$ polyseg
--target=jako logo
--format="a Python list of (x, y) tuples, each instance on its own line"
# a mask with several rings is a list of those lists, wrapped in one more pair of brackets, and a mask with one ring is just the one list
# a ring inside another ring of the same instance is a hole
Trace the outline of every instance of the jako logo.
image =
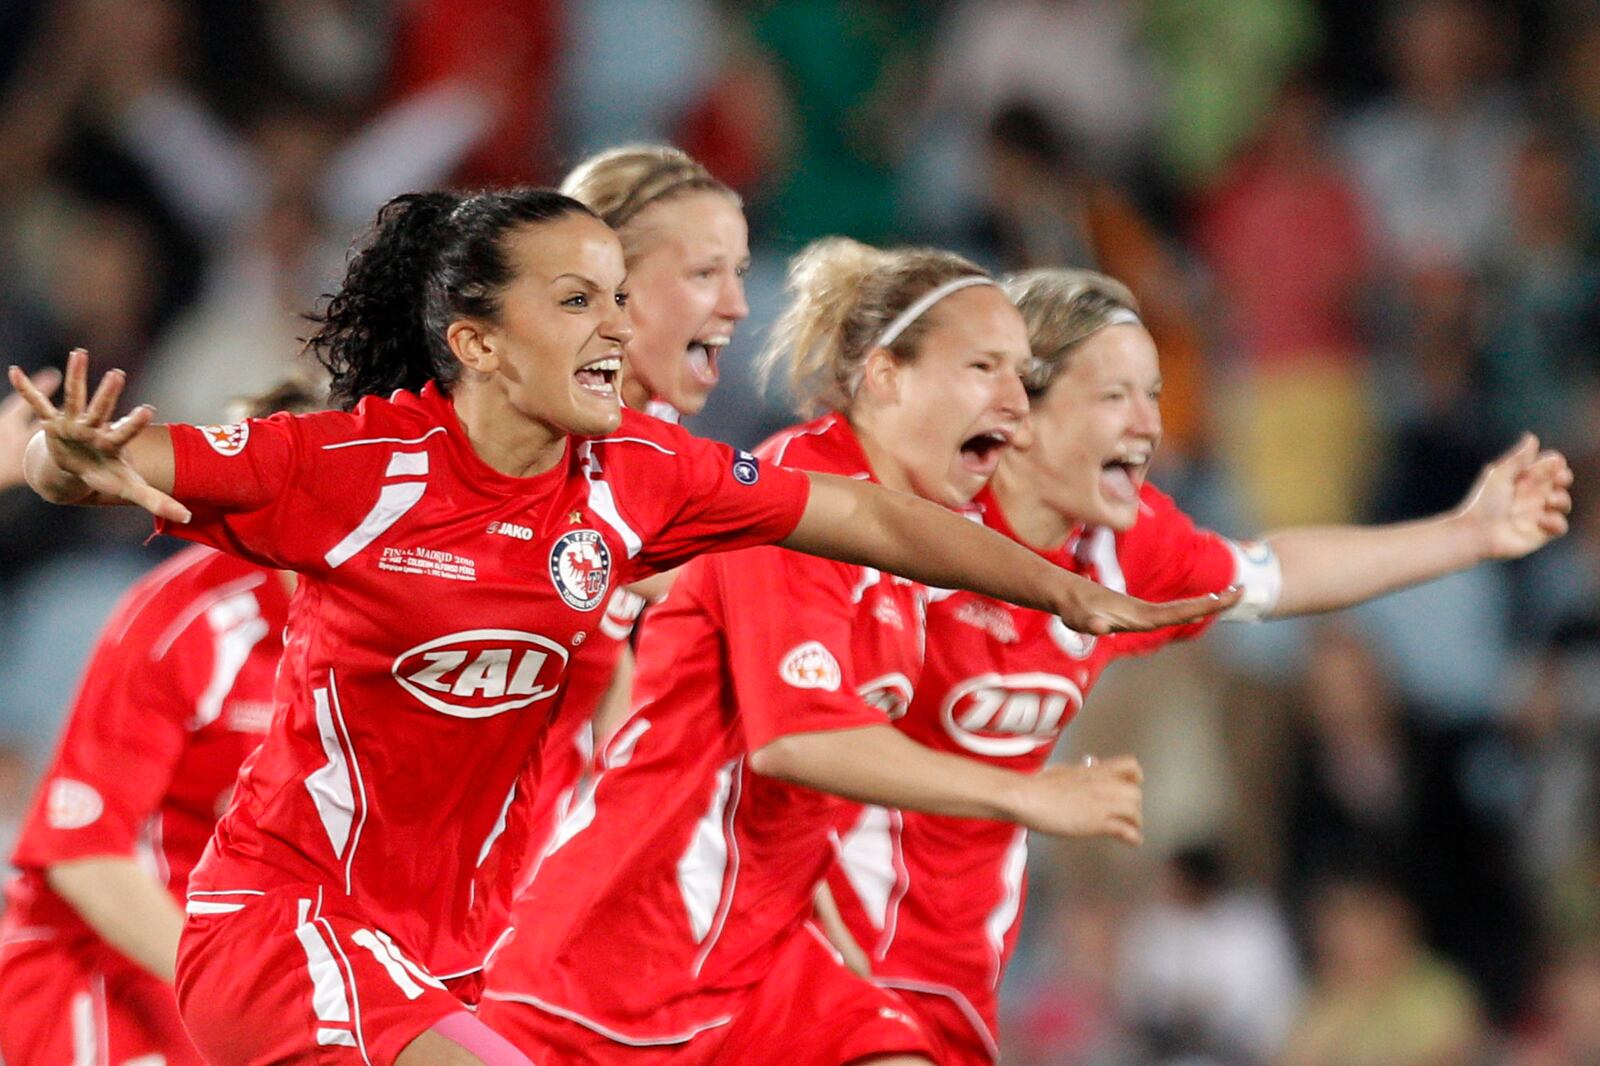
[(419, 645), (398, 656), (390, 670), (399, 684), (426, 706), (453, 717), (472, 719), (491, 717), (553, 696), (557, 692), (567, 661), (567, 651), (558, 643), (537, 634), (505, 629), (480, 629), (451, 634)]
[(487, 530), (488, 534), (499, 534), (523, 541), (530, 541), (534, 535), (530, 527), (508, 522), (496, 521), (489, 523)]
[(972, 678), (950, 691), (941, 709), (943, 723), (950, 736), (962, 747), (977, 754), (1002, 757), (1023, 755), (1051, 742), (1082, 707), (1084, 697), (1078, 686), (1064, 677), (1043, 673), (1003, 675), (989, 673)]

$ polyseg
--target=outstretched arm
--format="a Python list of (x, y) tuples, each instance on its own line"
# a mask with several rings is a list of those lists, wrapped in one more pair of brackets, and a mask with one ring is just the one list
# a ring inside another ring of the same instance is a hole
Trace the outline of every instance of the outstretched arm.
[(1142, 841), (1142, 770), (1131, 756), (1047, 768), (1035, 774), (1024, 774), (921, 746), (888, 724), (847, 729), (787, 734), (752, 752), (749, 763), (753, 771), (862, 802), (952, 816), (1008, 821), (1057, 836), (1108, 836), (1136, 846)]
[(90, 399), (87, 393), (87, 352), (76, 348), (68, 357), (63, 405), (59, 408), (15, 366), (9, 368), (9, 381), (38, 417), (41, 429), (30, 441), (24, 461), (24, 476), (37, 493), (50, 502), (65, 504), (135, 504), (160, 517), (181, 523), (189, 521), (190, 512), (170, 496), (175, 481), (172, 443), (166, 427), (150, 425), (154, 410), (144, 404), (120, 419), (111, 420), (126, 378), (121, 370), (108, 371)]
[(1566, 532), (1573, 476), (1565, 458), (1556, 451), (1540, 451), (1536, 437), (1527, 433), (1512, 449), (1484, 468), (1464, 502), (1453, 511), (1429, 519), (1374, 527), (1329, 527), (1285, 530), (1266, 537), (1282, 569), (1281, 593), (1270, 617), (1283, 617), (1332, 610), (1361, 603), (1388, 592), (1453, 573), (1489, 559), (1512, 559), (1526, 555)]
[(962, 588), (1019, 605), (1056, 614), (1076, 631), (1095, 634), (1147, 630), (1191, 622), (1230, 607), (1237, 601), (1237, 590), (1155, 605), (1114, 592), (1055, 566), (1023, 546), (935, 504), (855, 479), (812, 473), (809, 502), (796, 529), (782, 543), (784, 547), (897, 574), (934, 587)]

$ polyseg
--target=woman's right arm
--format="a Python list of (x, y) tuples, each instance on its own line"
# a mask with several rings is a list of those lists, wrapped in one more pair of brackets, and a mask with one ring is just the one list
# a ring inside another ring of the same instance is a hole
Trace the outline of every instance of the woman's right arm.
[(921, 746), (890, 725), (786, 734), (751, 752), (750, 765), (755, 772), (862, 802), (950, 816), (1008, 821), (1057, 836), (1109, 836), (1135, 846), (1142, 841), (1142, 772), (1136, 760), (1128, 756), (1074, 765), (1049, 767), (1036, 774), (1024, 774)]
[(66, 861), (48, 867), (45, 876), (50, 886), (96, 932), (112, 946), (151, 973), (170, 984), (174, 978), (176, 952), (184, 914), (172, 897), (140, 867), (135, 859), (104, 854)]
[(174, 483), (174, 452), (167, 427), (152, 425), (153, 409), (142, 405), (120, 419), (111, 420), (126, 378), (120, 369), (107, 372), (91, 399), (87, 394), (87, 353), (77, 348), (68, 356), (63, 403), (59, 409), (15, 365), (8, 370), (11, 383), (33, 410), (41, 423), (24, 456), (24, 477), (42, 498), (58, 504), (134, 504), (171, 521), (187, 523), (191, 512), (170, 496)]

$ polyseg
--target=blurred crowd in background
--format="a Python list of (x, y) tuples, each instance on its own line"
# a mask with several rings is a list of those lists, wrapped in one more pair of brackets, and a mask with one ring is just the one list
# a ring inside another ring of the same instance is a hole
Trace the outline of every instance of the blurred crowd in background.
[[(295, 366), (305, 310), (337, 280), (349, 242), (390, 194), (446, 184), (553, 183), (586, 152), (635, 140), (673, 141), (743, 193), (752, 223), (751, 320), (740, 328), (698, 432), (748, 446), (790, 419), (784, 395), (761, 392), (748, 365), (778, 307), (786, 255), (822, 234), (953, 247), (998, 270), (1052, 264), (1094, 267), (1131, 285), (1164, 357), (1166, 434), (1154, 478), (1208, 525), (1240, 537), (1289, 524), (1407, 519), (1446, 510), (1524, 427), (1570, 455), (1579, 478), (1572, 535), (1518, 566), (1487, 567), (1323, 621), (1222, 628), (1194, 646), (1113, 670), (1068, 735), (1065, 754), (1135, 752), (1147, 769), (1147, 845), (1135, 855), (1102, 843), (1034, 844), (1028, 926), (1006, 993), (1007, 1061), (1021, 1066), (1159, 1063), (1320, 1066), (1591, 1066), (1600, 1061), (1600, 517), (1584, 504), (1600, 462), (1600, 13), (1593, 0), (952, 0), (942, 3), (877, 0), (13, 0), (0, 6), (0, 352), (27, 369), (61, 363), (71, 345), (130, 372), (129, 393), (173, 420), (209, 421)], [(100, 622), (125, 585), (169, 551), (138, 513), (45, 507), (24, 489), (0, 494), (0, 838), (8, 844)]]

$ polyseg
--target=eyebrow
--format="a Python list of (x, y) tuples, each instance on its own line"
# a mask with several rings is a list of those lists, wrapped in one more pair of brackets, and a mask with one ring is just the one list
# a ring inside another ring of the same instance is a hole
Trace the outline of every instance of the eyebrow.
[[(568, 272), (557, 276), (548, 283), (553, 286), (570, 279), (579, 283), (593, 291), (602, 291), (603, 286), (584, 275)], [(617, 291), (624, 288), (628, 280), (626, 273), (616, 286)]]

